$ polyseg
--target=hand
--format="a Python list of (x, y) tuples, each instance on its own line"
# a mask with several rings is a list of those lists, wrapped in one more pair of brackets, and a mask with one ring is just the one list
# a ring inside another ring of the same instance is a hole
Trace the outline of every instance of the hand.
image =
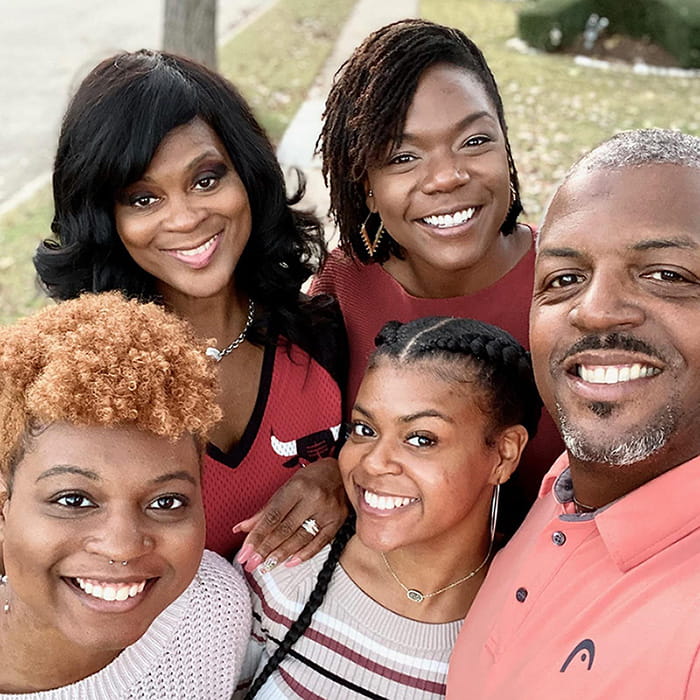
[[(289, 566), (294, 566), (314, 556), (332, 539), (348, 515), (347, 501), (336, 458), (323, 458), (297, 471), (270, 499), (264, 508), (250, 518), (235, 525), (233, 532), (249, 532), (236, 558), (250, 572), (265, 562), (267, 570), (282, 562)], [(314, 536), (301, 527), (305, 520), (313, 517), (320, 531)]]

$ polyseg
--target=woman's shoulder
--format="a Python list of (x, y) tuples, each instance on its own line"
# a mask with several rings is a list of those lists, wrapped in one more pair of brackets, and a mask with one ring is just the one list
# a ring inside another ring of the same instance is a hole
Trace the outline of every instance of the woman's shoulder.
[(246, 581), (241, 569), (237, 564), (232, 564), (217, 553), (209, 550), (205, 550), (196, 576), (193, 582), (195, 589), (195, 595), (201, 593), (213, 600), (221, 601), (228, 605), (236, 604), (233, 598), (241, 597), (248, 598), (248, 591)]
[(312, 294), (328, 294), (342, 300), (342, 296), (345, 291), (353, 288), (374, 278), (378, 272), (382, 270), (381, 266), (373, 263), (366, 264), (359, 261), (337, 246), (328, 256), (321, 269), (313, 281), (310, 289)]

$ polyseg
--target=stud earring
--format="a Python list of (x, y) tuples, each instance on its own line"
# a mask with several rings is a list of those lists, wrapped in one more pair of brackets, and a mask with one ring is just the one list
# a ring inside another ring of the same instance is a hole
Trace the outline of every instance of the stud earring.
[(368, 192), (368, 197), (373, 197), (373, 190), (370, 189)]
[(373, 241), (371, 240), (367, 231), (366, 225), (373, 213), (370, 212), (363, 223), (360, 230), (359, 234), (370, 258), (373, 258), (377, 250), (385, 230), (382, 219), (380, 218), (379, 226), (376, 233)]

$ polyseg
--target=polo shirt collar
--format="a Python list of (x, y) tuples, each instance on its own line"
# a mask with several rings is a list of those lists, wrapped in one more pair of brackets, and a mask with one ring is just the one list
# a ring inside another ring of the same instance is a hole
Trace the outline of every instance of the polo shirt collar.
[[(586, 520), (593, 517), (601, 538), (612, 559), (621, 571), (625, 572), (640, 564), (700, 527), (700, 455), (668, 471), (622, 497), (598, 510), (584, 515)], [(566, 504), (571, 502), (571, 494), (568, 455), (563, 453), (544, 477), (540, 491), (540, 499), (550, 494), (560, 505), (560, 518), (568, 520), (573, 519)]]

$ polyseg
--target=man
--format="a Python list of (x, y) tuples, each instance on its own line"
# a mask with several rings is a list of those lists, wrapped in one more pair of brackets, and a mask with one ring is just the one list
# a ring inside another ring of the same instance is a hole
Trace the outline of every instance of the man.
[(530, 324), (531, 348), (537, 382), (545, 403), (557, 421), (568, 450), (545, 476), (538, 500), (517, 535), (496, 558), (466, 621), (450, 661), (447, 700), (595, 698), (601, 699), (700, 698), (700, 139), (671, 131), (652, 129), (620, 133), (575, 164), (548, 207), (539, 240)]

